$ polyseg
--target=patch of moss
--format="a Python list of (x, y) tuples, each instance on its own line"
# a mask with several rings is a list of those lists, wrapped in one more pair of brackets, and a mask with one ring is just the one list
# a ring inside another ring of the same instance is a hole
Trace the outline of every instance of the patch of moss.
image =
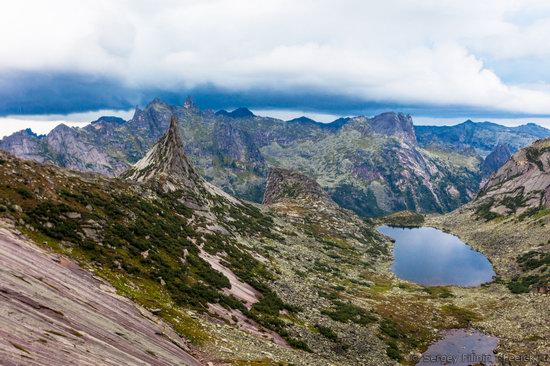
[(550, 266), (550, 253), (548, 253), (537, 251), (532, 251), (518, 256), (517, 260), (522, 270), (526, 271), (533, 270), (539, 268), (543, 266)]
[(419, 227), (423, 225), (425, 220), (424, 215), (411, 211), (400, 211), (380, 218), (380, 221), (386, 224), (391, 226), (402, 227)]
[(443, 298), (450, 298), (454, 297), (453, 293), (446, 287), (442, 286), (435, 286), (431, 287), (426, 287), (422, 288), (423, 291), (429, 294), (434, 297)]
[(375, 322), (377, 318), (372, 314), (365, 310), (349, 302), (335, 301), (333, 302), (334, 308), (333, 310), (323, 310), (322, 313), (328, 316), (332, 319), (339, 322), (345, 323), (350, 322), (358, 324), (363, 325), (369, 324)]
[(397, 344), (395, 341), (390, 341), (386, 349), (386, 354), (391, 358), (397, 361), (401, 361), (402, 360), (401, 353)]
[(547, 273), (546, 275), (530, 275), (522, 277), (517, 277), (512, 279), (507, 285), (508, 288), (512, 293), (517, 294), (526, 293), (530, 291), (533, 287), (540, 286), (547, 286), (550, 277)]
[(441, 310), (443, 314), (454, 319), (460, 328), (465, 328), (469, 326), (471, 322), (475, 321), (480, 320), (480, 315), (475, 312), (468, 309), (462, 308), (457, 306), (453, 304), (449, 304), (442, 306)]
[(483, 219), (487, 222), (497, 218), (500, 216), (496, 213), (491, 211), (491, 207), (492, 209), (494, 202), (494, 198), (493, 200), (492, 198), (485, 201), (478, 206), (477, 207), (475, 211), (475, 215), (479, 218)]
[(285, 339), (288, 343), (288, 344), (294, 348), (306, 351), (311, 353), (312, 351), (308, 345), (304, 341), (290, 337), (285, 337)]

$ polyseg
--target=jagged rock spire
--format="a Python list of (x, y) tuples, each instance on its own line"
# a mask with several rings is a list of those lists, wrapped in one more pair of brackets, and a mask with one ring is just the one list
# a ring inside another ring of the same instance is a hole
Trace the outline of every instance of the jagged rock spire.
[(183, 107), (186, 109), (196, 109), (196, 106), (191, 96), (187, 96), (187, 97), (184, 102)]
[(202, 185), (203, 181), (188, 160), (184, 152), (183, 145), (178, 129), (178, 121), (176, 116), (172, 115), (169, 129), (165, 135), (160, 139), (146, 155), (132, 167), (122, 174), (123, 178), (140, 182), (147, 182), (153, 180), (159, 181), (166, 190), (173, 191), (182, 188), (186, 188), (195, 189)]

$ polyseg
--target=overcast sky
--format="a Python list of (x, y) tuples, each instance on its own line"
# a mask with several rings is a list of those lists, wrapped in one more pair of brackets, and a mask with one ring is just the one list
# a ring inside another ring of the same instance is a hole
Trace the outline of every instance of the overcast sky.
[(2, 2), (0, 6), (0, 114), (49, 114), (104, 109), (128, 109), (157, 95), (172, 101), (182, 101), (186, 93), (195, 94), (200, 106), (216, 108), (244, 105), (260, 109), (294, 109), (338, 115), (354, 114), (361, 111), (396, 109), (433, 117), (480, 115), (490, 117), (550, 115), (550, 0), (485, 0), (481, 1), (401, 0), (370, 1), (358, 0), (101, 0), (89, 1), (67, 0), (19, 0)]

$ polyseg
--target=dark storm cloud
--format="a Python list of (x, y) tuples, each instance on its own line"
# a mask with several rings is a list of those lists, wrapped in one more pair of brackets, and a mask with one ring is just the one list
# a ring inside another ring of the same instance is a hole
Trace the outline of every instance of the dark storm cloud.
[[(550, 4), (541, 0), (425, 1), (388, 0), (381, 2), (353, 0), (329, 1), (264, 0), (260, 7), (255, 0), (174, 0), (140, 1), (118, 0), (84, 2), (65, 0), (20, 0), (3, 2), (0, 14), (0, 75), (5, 82), (1, 91), (3, 112), (33, 113), (50, 110), (60, 111), (95, 108), (120, 108), (139, 103), (162, 90), (171, 99), (194, 90), (205, 105), (236, 104), (333, 109), (373, 107), (398, 106), (407, 109), (412, 105), (450, 110), (463, 106), (476, 109), (538, 114), (550, 113), (550, 88), (546, 78), (550, 45)], [(206, 85), (212, 85), (220, 94), (215, 96)]]

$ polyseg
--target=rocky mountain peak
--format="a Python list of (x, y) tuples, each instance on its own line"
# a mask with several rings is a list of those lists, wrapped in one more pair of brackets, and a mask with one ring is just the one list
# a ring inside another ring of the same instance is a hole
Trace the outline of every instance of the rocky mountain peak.
[(169, 129), (165, 134), (142, 159), (124, 173), (122, 175), (123, 178), (140, 182), (147, 182), (153, 180), (157, 180), (163, 184), (164, 190), (173, 191), (183, 187), (193, 189), (197, 188), (198, 184), (202, 183), (202, 179), (191, 165), (184, 152), (183, 143), (179, 134), (177, 117), (172, 115)]
[(296, 118), (286, 121), (288, 122), (293, 123), (302, 123), (315, 124), (319, 124), (319, 122), (305, 116), (301, 116)]
[(27, 129), (22, 130), (15, 133), (13, 134), (15, 135), (30, 136), (38, 138), (42, 138), (45, 136), (43, 135), (39, 135), (34, 132), (33, 132), (31, 128), (27, 128)]
[(43, 135), (39, 136), (30, 129), (26, 129), (17, 132), (0, 140), (0, 150), (4, 150), (24, 159), (42, 162), (47, 161), (47, 157), (43, 156), (43, 153), (45, 149), (45, 140)]
[(240, 107), (230, 112), (231, 117), (238, 118), (247, 118), (256, 116), (254, 114), (254, 113), (247, 108), (243, 107)]
[(197, 109), (197, 107), (194, 102), (194, 101), (191, 96), (187, 96), (187, 97), (184, 102), (183, 107), (186, 109)]
[(243, 107), (241, 107), (229, 112), (223, 109), (216, 112), (216, 115), (224, 116), (232, 118), (248, 118), (255, 117), (254, 113), (247, 108)]
[(369, 120), (369, 131), (371, 132), (398, 137), (408, 141), (416, 141), (416, 138), (411, 115), (406, 115), (402, 113), (387, 112), (376, 116)]
[(91, 124), (98, 124), (103, 123), (117, 125), (121, 125), (127, 122), (123, 119), (119, 117), (113, 116), (103, 116), (98, 119), (94, 121), (91, 122)]
[(264, 204), (272, 204), (287, 200), (318, 201), (332, 202), (327, 194), (315, 180), (300, 173), (291, 170), (280, 168), (271, 168), (268, 174), (266, 188), (263, 201)]

